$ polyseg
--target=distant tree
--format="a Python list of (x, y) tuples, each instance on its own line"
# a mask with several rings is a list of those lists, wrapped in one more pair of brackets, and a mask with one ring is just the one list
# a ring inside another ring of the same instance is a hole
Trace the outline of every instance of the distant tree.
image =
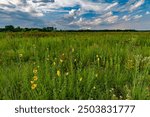
[(56, 30), (56, 28), (52, 27), (44, 27), (42, 30), (45, 32), (47, 32)]
[(30, 28), (24, 28), (24, 30), (25, 32), (30, 31)]
[(5, 26), (5, 31), (14, 31), (14, 26), (12, 25), (9, 25)]
[(15, 28), (15, 32), (17, 32), (22, 31), (22, 27), (21, 29), (19, 25), (18, 27)]

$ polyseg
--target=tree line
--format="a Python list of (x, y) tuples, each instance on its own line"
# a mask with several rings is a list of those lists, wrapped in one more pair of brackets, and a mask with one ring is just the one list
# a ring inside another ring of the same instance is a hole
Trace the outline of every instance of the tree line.
[(45, 32), (50, 32), (54, 31), (61, 32), (142, 32), (140, 31), (145, 32), (150, 32), (150, 30), (142, 30), (128, 29), (123, 30), (119, 29), (111, 30), (106, 29), (102, 30), (91, 30), (87, 29), (81, 30), (83, 29), (77, 30), (59, 30), (55, 27), (51, 27), (37, 28), (23, 28), (19, 26), (17, 27), (12, 26), (14, 25), (8, 25), (3, 28), (0, 28), (0, 32), (27, 32), (31, 31), (36, 32), (34, 31)]
[(8, 25), (3, 28), (0, 28), (0, 32), (24, 32), (33, 31), (37, 31), (48, 32), (55, 31), (58, 29), (54, 27), (50, 27), (38, 28), (21, 28), (20, 26), (16, 27), (15, 27), (12, 25)]

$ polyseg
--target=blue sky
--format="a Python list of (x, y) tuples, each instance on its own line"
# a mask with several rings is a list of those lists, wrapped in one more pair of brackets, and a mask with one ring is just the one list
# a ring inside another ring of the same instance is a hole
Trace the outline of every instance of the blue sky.
[(55, 0), (52, 2), (53, 0), (0, 0), (0, 27), (4, 27), (6, 25), (11, 25), (25, 27), (41, 27), (54, 26), (60, 29), (114, 29), (135, 29), (150, 30), (150, 0)]

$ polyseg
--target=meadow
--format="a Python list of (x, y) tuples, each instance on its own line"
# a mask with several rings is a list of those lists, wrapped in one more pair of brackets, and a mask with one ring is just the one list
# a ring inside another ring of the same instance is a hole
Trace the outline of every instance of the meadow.
[(17, 33), (9, 32), (4, 33), (0, 33), (0, 99), (3, 100), (116, 100), (150, 100), (150, 32), (48, 32), (15, 32)]

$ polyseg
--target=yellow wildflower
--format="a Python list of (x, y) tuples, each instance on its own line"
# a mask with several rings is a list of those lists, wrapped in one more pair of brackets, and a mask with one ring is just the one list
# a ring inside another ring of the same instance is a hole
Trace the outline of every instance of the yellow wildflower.
[(34, 85), (34, 81), (30, 81), (32, 85), (33, 83)]
[(61, 58), (60, 60), (61, 64), (63, 61)]
[(34, 74), (37, 74), (37, 68), (34, 68), (33, 71)]
[(79, 81), (83, 81), (81, 80), (84, 78), (80, 77)]
[(57, 70), (57, 76), (60, 77), (61, 75), (60, 70)]
[(33, 78), (34, 81), (37, 81), (38, 79), (37, 75), (36, 77), (35, 75)]
[(56, 64), (56, 62), (53, 62), (54, 67)]
[(19, 54), (20, 59), (23, 55), (24, 54)]
[(37, 86), (37, 84), (32, 84), (31, 89), (34, 90)]
[(69, 71), (68, 73), (67, 71), (65, 75), (68, 76), (69, 75)]

